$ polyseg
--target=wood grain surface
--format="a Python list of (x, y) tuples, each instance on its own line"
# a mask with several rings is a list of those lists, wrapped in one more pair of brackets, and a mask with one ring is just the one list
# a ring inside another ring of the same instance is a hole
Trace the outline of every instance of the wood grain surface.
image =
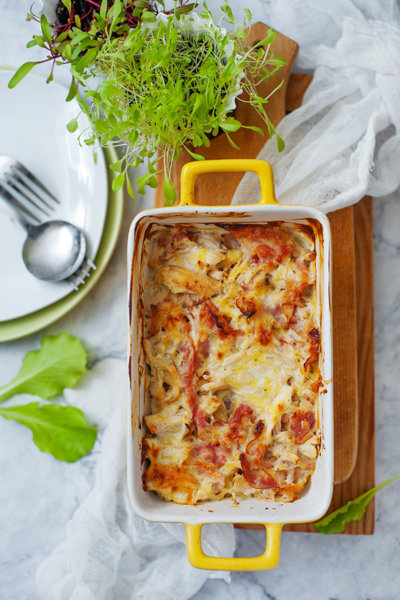
[[(335, 485), (331, 505), (328, 512), (336, 509), (363, 493), (375, 485), (375, 445), (374, 422), (374, 315), (373, 292), (373, 229), (372, 206), (371, 198), (363, 198), (360, 202), (352, 207), (354, 216), (355, 260), (357, 308), (356, 317), (357, 339), (357, 361), (358, 389), (360, 401), (358, 407), (358, 444), (356, 460), (352, 474), (346, 481)], [(343, 533), (348, 534), (372, 534), (374, 530), (374, 499), (368, 506), (364, 517), (359, 521), (353, 521), (347, 524)], [(284, 530), (314, 532), (314, 527), (310, 524), (287, 525)]]
[[(373, 329), (372, 220), (371, 203), (369, 199), (363, 199), (358, 205), (329, 214), (332, 232), (332, 301), (334, 376), (335, 450), (335, 487), (330, 511), (365, 491), (374, 485), (374, 382)], [(304, 94), (312, 79), (311, 75), (289, 74), (299, 50), (296, 43), (277, 32), (275, 44), (273, 48), (274, 53), (287, 59), (285, 73), (280, 72), (278, 81), (285, 75), (286, 83), (271, 99), (267, 110), (275, 126), (286, 113), (300, 106)], [(205, 175), (197, 180), (195, 193), (197, 204), (218, 205), (229, 204), (242, 175), (233, 173), (228, 176), (218, 174), (214, 176)], [(267, 138), (245, 130), (235, 139), (241, 150), (235, 150), (220, 136), (212, 140), (210, 146), (204, 153), (207, 158), (255, 158)], [(345, 533), (372, 533), (374, 525), (374, 508), (371, 502), (364, 518), (347, 526)], [(243, 109), (239, 103), (238, 119), (244, 123), (262, 125), (246, 103)], [(180, 172), (183, 165), (192, 159), (188, 156), (182, 155), (175, 163), (173, 173), (173, 183), (179, 188)], [(258, 22), (251, 30), (249, 40), (253, 41), (264, 38), (268, 27)], [(311, 524), (286, 525), (290, 531), (316, 531)], [(156, 191), (155, 206), (163, 206), (162, 185)], [(273, 88), (268, 84), (263, 91), (266, 96)], [(358, 407), (358, 397), (363, 398)]]
[[(354, 222), (354, 206), (328, 214), (332, 233), (332, 316), (333, 338), (334, 390), (334, 404), (335, 426), (334, 434), (335, 452), (335, 483), (341, 483), (347, 480), (353, 472), (357, 456), (358, 438), (358, 383), (357, 358), (356, 301), (355, 245)], [(312, 79), (311, 75), (293, 73), (288, 83), (286, 101), (287, 112), (291, 112), (301, 105), (304, 95)]]

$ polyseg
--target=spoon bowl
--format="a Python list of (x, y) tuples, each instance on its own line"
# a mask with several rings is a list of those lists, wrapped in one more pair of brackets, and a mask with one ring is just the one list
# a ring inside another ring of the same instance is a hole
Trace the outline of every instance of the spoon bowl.
[(71, 223), (61, 220), (52, 220), (36, 225), (26, 225), (27, 237), (24, 243), (22, 252), (23, 260), (28, 270), (39, 279), (49, 281), (60, 281), (66, 279), (78, 270), (84, 260), (86, 253), (86, 239), (81, 229)]

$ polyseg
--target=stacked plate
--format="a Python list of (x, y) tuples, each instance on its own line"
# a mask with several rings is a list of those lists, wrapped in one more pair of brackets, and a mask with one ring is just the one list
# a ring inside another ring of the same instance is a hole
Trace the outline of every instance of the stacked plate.
[[(43, 282), (33, 277), (24, 266), (21, 252), (26, 233), (0, 202), (0, 341), (6, 341), (27, 335), (44, 327), (69, 311), (88, 293), (101, 275), (111, 256), (116, 243), (121, 223), (123, 206), (123, 193), (112, 193), (108, 178), (108, 165), (117, 160), (115, 151), (110, 148), (104, 151), (98, 146), (86, 146), (83, 140), (88, 131), (89, 123), (85, 115), (78, 116), (79, 130), (72, 135), (67, 131), (66, 124), (81, 112), (76, 101), (65, 103), (67, 89), (54, 82), (47, 86), (42, 76), (30, 75), (11, 91), (6, 87), (13, 71), (3, 68), (0, 72), (0, 155), (8, 155), (16, 158), (36, 175), (60, 202), (59, 207), (52, 213), (51, 218), (70, 221), (83, 229), (87, 238), (88, 248), (87, 256), (95, 262), (96, 268), (78, 291), (74, 291), (68, 283)], [(80, 145), (76, 138), (82, 133)]]

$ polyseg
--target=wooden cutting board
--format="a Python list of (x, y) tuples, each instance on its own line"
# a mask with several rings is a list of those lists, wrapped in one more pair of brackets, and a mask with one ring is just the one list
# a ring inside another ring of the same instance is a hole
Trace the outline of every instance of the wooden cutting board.
[[(355, 205), (328, 215), (331, 223), (333, 252), (332, 289), (334, 363), (335, 441), (335, 485), (329, 513), (371, 488), (375, 485), (374, 383), (374, 336), (373, 271), (373, 226), (372, 199), (367, 197)], [(305, 92), (312, 79), (311, 75), (291, 74), (288, 85), (287, 102), (288, 111), (295, 110), (301, 103)], [(344, 534), (373, 534), (375, 521), (373, 500), (368, 506), (363, 519), (346, 524)], [(342, 349), (348, 344), (347, 329), (350, 325), (351, 333), (351, 355), (356, 358), (348, 364), (342, 357)], [(347, 443), (344, 439), (343, 428), (346, 418), (350, 419), (354, 433), (353, 441)], [(309, 524), (285, 526), (285, 530), (315, 532), (313, 525)], [(342, 392), (351, 388), (357, 397), (353, 405), (346, 405)]]
[[(374, 399), (374, 316), (373, 293), (373, 223), (371, 198), (364, 198), (352, 208), (353, 214), (355, 249), (355, 266), (356, 320), (357, 340), (356, 357), (358, 380), (358, 394), (360, 399), (357, 418), (358, 426), (358, 444), (355, 464), (351, 474), (345, 481), (335, 484), (332, 501), (328, 512), (335, 510), (363, 493), (375, 485), (375, 466)], [(343, 534), (374, 534), (374, 499), (369, 504), (362, 519), (347, 524)], [(341, 455), (344, 447), (342, 441), (341, 432), (337, 417), (337, 405), (341, 400), (335, 392), (335, 432)], [(316, 533), (312, 524), (285, 525), (285, 530)], [(237, 525), (240, 528), (259, 529), (259, 525)], [(336, 388), (337, 372), (334, 373), (334, 384)], [(338, 322), (342, 313), (336, 311)], [(334, 361), (334, 370), (338, 362), (338, 357)], [(340, 408), (342, 414), (344, 409)], [(337, 452), (335, 448), (335, 459)]]
[[(332, 277), (334, 392), (335, 436), (335, 486), (332, 507), (337, 507), (374, 485), (373, 428), (373, 309), (371, 289), (372, 283), (372, 221), (370, 201), (365, 200), (356, 207), (349, 207), (331, 214), (333, 272)], [(285, 83), (271, 98), (267, 106), (269, 117), (276, 126), (286, 113), (298, 107), (311, 80), (311, 75), (290, 74), (298, 53), (298, 44), (278, 32), (272, 50), (275, 54), (287, 58), (286, 66), (267, 82), (259, 85), (259, 93), (266, 97), (284, 77)], [(257, 125), (264, 130), (265, 136), (246, 130), (240, 130), (232, 136), (241, 151), (234, 150), (223, 136), (214, 137), (208, 149), (202, 147), (201, 152), (207, 159), (228, 158), (255, 158), (265, 142), (267, 135), (266, 127), (250, 105), (239, 102), (235, 117), (245, 124)], [(229, 204), (243, 174), (231, 173), (228, 177), (224, 174), (203, 175), (197, 179), (195, 191), (196, 203), (204, 205), (220, 205)], [(353, 533), (372, 533), (374, 520), (373, 504), (362, 521), (349, 525), (346, 532)], [(181, 167), (193, 159), (184, 151), (175, 162), (172, 173), (172, 178), (179, 196)], [(252, 43), (265, 37), (268, 28), (261, 22), (251, 27), (248, 40)], [(162, 185), (155, 192), (155, 206), (163, 206)], [(313, 526), (305, 524), (289, 527), (294, 530), (315, 531)], [(358, 411), (359, 392), (363, 400)]]

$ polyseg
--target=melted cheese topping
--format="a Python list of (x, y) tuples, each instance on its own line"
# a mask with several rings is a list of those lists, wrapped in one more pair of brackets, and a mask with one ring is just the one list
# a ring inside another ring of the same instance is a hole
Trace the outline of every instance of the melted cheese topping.
[(268, 500), (291, 501), (297, 499), (314, 470), (320, 443), (317, 402), (320, 383), (319, 360), (319, 318), (316, 306), (315, 233), (312, 226), (270, 224), (233, 226), (151, 226), (146, 234), (141, 275), (143, 343), (147, 366), (146, 383), (149, 405), (142, 451), (146, 464), (143, 479), (145, 489), (155, 491), (165, 500), (189, 504), (228, 497), (238, 499), (252, 497)]

